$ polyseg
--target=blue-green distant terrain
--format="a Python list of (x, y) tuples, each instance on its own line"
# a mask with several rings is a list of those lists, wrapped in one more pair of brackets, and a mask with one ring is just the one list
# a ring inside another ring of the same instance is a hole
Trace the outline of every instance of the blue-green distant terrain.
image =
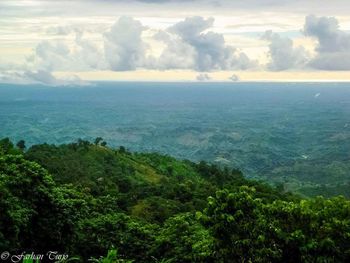
[(0, 85), (0, 137), (10, 137), (13, 141), (25, 139), (27, 146), (44, 142), (57, 144), (70, 142), (79, 138), (91, 140), (99, 136), (104, 138), (110, 146), (124, 146), (134, 151), (158, 152), (195, 161), (204, 160), (241, 169), (246, 176), (259, 178), (275, 183), (282, 183), (286, 188), (310, 196), (321, 194), (328, 196), (340, 194), (350, 197), (350, 83), (124, 83), (96, 83), (92, 86), (84, 87), (60, 87)]

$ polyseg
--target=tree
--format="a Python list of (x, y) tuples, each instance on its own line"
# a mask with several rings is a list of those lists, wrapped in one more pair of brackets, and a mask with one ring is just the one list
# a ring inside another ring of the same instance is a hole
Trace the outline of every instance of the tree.
[(13, 144), (9, 138), (5, 138), (0, 140), (0, 155), (1, 153), (6, 154), (17, 154), (18, 152), (19, 151), (15, 149)]
[(119, 254), (118, 256), (118, 251), (114, 249), (111, 250), (109, 250), (107, 255), (108, 256), (97, 259), (95, 258), (90, 258), (89, 260), (90, 262), (101, 263), (130, 263), (134, 262), (132, 260), (120, 259)]
[(80, 221), (79, 224), (78, 234), (79, 240), (77, 248), (79, 253), (83, 255), (84, 258), (94, 257), (96, 256), (105, 255), (112, 246), (122, 253), (122, 257), (136, 259), (136, 262), (151, 262), (151, 258), (149, 252), (154, 241), (156, 230), (156, 226), (151, 224), (144, 223), (134, 219), (122, 213), (117, 213), (113, 212), (108, 214), (94, 214), (93, 217), (87, 217)]
[(25, 142), (24, 140), (19, 140), (21, 141), (18, 141), (16, 145), (18, 149), (19, 149), (23, 152), (24, 151), (26, 147)]
[(119, 148), (119, 152), (122, 153), (126, 153), (126, 148), (124, 146), (120, 146)]
[(207, 226), (215, 239), (215, 258), (217, 262), (232, 262), (232, 259), (236, 259), (239, 262), (275, 262), (280, 256), (281, 252), (273, 239), (269, 239), (271, 230), (267, 220), (262, 213), (262, 201), (254, 198), (255, 189), (244, 186), (234, 193), (231, 193), (227, 190), (217, 191), (215, 197), (208, 198), (208, 207), (201, 213), (197, 215), (203, 224)]
[(100, 144), (103, 140), (103, 138), (101, 137), (97, 137), (94, 141), (94, 143), (96, 146)]
[[(0, 251), (24, 250), (47, 251), (54, 249), (82, 257), (84, 263), (91, 257), (106, 255), (108, 250), (117, 250), (118, 254), (113, 253), (105, 260), (119, 261), (123, 258), (137, 262), (219, 262), (271, 262), (275, 263), (350, 262), (350, 201), (342, 197), (329, 199), (317, 198), (304, 200), (262, 183), (245, 179), (238, 170), (225, 169), (205, 163), (197, 164), (154, 153), (123, 153), (106, 147), (102, 148), (83, 140), (71, 144), (58, 146), (45, 144), (33, 146), (21, 154), (8, 138), (0, 141), (1, 148), (0, 155)], [(219, 190), (223, 186), (228, 189)]]
[(6, 155), (0, 157), (0, 251), (13, 251), (20, 250), (24, 248), (31, 248), (41, 251), (49, 251), (49, 249), (55, 249), (69, 252), (74, 245), (75, 225), (79, 218), (87, 216), (86, 204), (89, 198), (74, 190), (66, 187), (57, 187), (52, 178), (47, 171), (37, 164), (26, 160), (20, 155)]
[(168, 219), (156, 237), (156, 242), (152, 252), (158, 259), (169, 260), (169, 262), (211, 262), (213, 258), (213, 248), (214, 240), (207, 229), (206, 229), (198, 222), (193, 214), (189, 213), (182, 213)]
[(166, 169), (168, 175), (171, 176), (173, 175), (174, 168), (171, 166), (167, 166)]
[(198, 213), (199, 218), (209, 229), (215, 239), (215, 247), (216, 262), (233, 262), (229, 259), (236, 258), (238, 262), (287, 262), (291, 263), (298, 262), (348, 262), (350, 258), (350, 202), (342, 197), (327, 199), (320, 198), (290, 202), (276, 200), (271, 203), (265, 203), (260, 199), (256, 197), (255, 189), (243, 186), (236, 192), (230, 192), (226, 190), (218, 191), (215, 197), (208, 198), (208, 206), (203, 213)]

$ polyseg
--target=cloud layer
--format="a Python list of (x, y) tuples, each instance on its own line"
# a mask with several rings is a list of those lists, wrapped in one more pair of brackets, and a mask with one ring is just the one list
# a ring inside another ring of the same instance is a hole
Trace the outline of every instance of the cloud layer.
[[(45, 32), (48, 37), (36, 45), (31, 55), (26, 58), (25, 64), (21, 65), (12, 64), (6, 69), (3, 63), (1, 69), (0, 80), (21, 80), (57, 85), (64, 84), (54, 76), (54, 72), (113, 71), (117, 72), (143, 70), (186, 70), (198, 72), (196, 79), (200, 81), (207, 81), (212, 78), (207, 73), (222, 71), (262, 70), (269, 71), (304, 70), (350, 70), (350, 34), (340, 29), (338, 20), (333, 17), (319, 17), (312, 15), (307, 15), (299, 34), (299, 42), (289, 34), (278, 33), (268, 30), (261, 36), (250, 36), (245, 38), (251, 42), (264, 43), (267, 51), (267, 61), (259, 61), (243, 47), (237, 48), (233, 37), (217, 31), (215, 25), (215, 19), (211, 17), (192, 16), (172, 23), (162, 29), (146, 26), (138, 19), (130, 17), (121, 17), (104, 29), (92, 31), (87, 30), (88, 26), (84, 27), (72, 26), (67, 25), (54, 27), (47, 27)], [(300, 39), (304, 41), (311, 38), (315, 44), (313, 53), (301, 45)], [(77, 83), (81, 82), (72, 72), (72, 77), (64, 81), (71, 81)], [(237, 74), (228, 79), (234, 81), (240, 80)]]
[(32, 55), (27, 58), (26, 64), (20, 66), (26, 70), (23, 74), (17, 75), (35, 81), (41, 81), (48, 84), (56, 83), (51, 72), (64, 71), (101, 71), (105, 70), (114, 71), (132, 71), (140, 69), (167, 70), (183, 69), (204, 72), (239, 69), (244, 70), (255, 67), (258, 63), (252, 60), (243, 52), (232, 46), (227, 45), (223, 35), (209, 30), (214, 24), (214, 18), (190, 17), (175, 24), (164, 30), (158, 30), (151, 38), (162, 45), (162, 50), (158, 56), (152, 55), (152, 47), (144, 40), (144, 33), (150, 30), (136, 19), (129, 17), (121, 17), (105, 32), (101, 33), (100, 46), (84, 37), (84, 31), (68, 27), (52, 30), (48, 33), (71, 38), (70, 42), (64, 38), (59, 40), (46, 40), (37, 44)]

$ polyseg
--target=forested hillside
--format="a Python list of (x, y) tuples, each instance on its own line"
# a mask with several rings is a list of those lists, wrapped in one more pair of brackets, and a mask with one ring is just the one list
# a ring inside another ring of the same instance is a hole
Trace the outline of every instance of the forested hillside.
[(122, 145), (135, 152), (155, 152), (172, 156), (179, 159), (186, 159), (196, 162), (203, 161), (240, 169), (246, 177), (265, 181), (272, 184), (283, 184), (286, 189), (308, 197), (314, 197), (321, 194), (326, 197), (336, 196), (340, 194), (350, 198), (350, 119), (350, 90), (349, 83), (260, 83), (256, 82), (220, 83), (184, 83), (100, 82), (87, 89), (79, 89), (67, 87), (63, 89), (55, 89), (45, 86), (0, 85), (0, 138), (9, 136), (15, 141), (25, 138), (28, 146), (45, 143), (56, 144), (69, 143), (78, 138), (91, 141), (100, 136), (107, 140), (109, 145), (115, 147)]
[(26, 149), (24, 140), (15, 145), (8, 139), (0, 140), (0, 251), (20, 252), (24, 250), (42, 252), (54, 249), (69, 254), (71, 258), (76, 257), (82, 262), (105, 255), (110, 250), (117, 251), (117, 255), (109, 253), (114, 262), (283, 262), (350, 262), (350, 203), (345, 197), (302, 199), (298, 196), (284, 191), (283, 187), (274, 188), (263, 183), (245, 179), (241, 172), (235, 169), (221, 168), (204, 162), (196, 163), (153, 153), (133, 153), (122, 147), (115, 149), (109, 148), (101, 137), (92, 142), (80, 140), (74, 143), (59, 145), (40, 144)]

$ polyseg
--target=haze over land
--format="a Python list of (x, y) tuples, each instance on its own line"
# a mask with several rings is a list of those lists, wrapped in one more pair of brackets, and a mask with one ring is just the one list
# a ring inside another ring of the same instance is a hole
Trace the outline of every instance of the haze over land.
[(28, 145), (42, 143), (67, 143), (80, 138), (91, 140), (101, 135), (111, 146), (118, 147), (122, 145), (134, 151), (158, 152), (195, 161), (205, 160), (218, 164), (241, 169), (245, 176), (258, 178), (273, 183), (283, 183), (287, 189), (299, 191), (307, 195), (334, 195), (343, 194), (349, 197), (350, 165), (350, 118), (350, 88), (348, 83), (176, 83), (96, 83), (95, 86), (79, 88), (62, 88), (38, 86), (20, 86), (0, 85), (0, 137), (9, 137), (15, 141), (25, 139)]

